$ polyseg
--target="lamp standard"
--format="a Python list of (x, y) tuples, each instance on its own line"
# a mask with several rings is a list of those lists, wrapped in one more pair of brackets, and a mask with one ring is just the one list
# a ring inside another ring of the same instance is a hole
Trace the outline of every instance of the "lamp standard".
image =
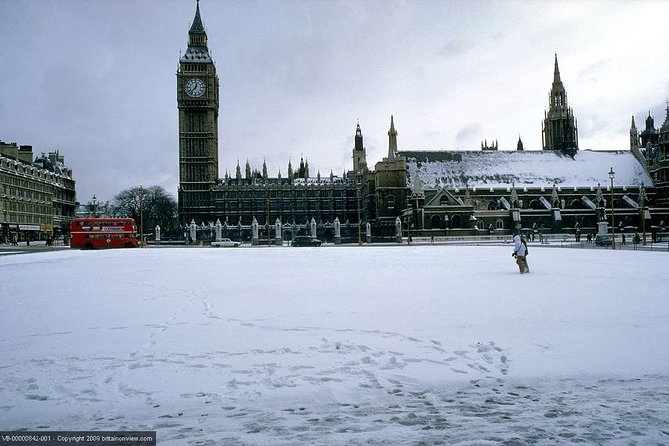
[(642, 240), (644, 247), (646, 244), (646, 227), (645, 223), (646, 215), (645, 205), (646, 197), (645, 188), (643, 182), (639, 185), (639, 201), (642, 226), (642, 232), (643, 236)]
[(268, 246), (271, 246), (270, 219), (270, 200), (269, 193), (270, 192), (266, 191), (265, 201), (266, 215), (265, 223), (268, 239)]
[(144, 238), (143, 217), (143, 187), (140, 185), (139, 191), (140, 197), (140, 246), (143, 247), (145, 246)]
[(358, 228), (358, 245), (362, 247), (361, 230), (361, 218), (360, 197), (360, 190), (358, 187), (356, 190), (357, 206)]
[(608, 174), (610, 179), (611, 185), (611, 206), (612, 228), (612, 249), (615, 250), (615, 231), (614, 208), (614, 199), (613, 182), (615, 174), (612, 167), (611, 167), (609, 172)]
[(92, 218), (97, 218), (96, 211), (97, 206), (98, 202), (97, 201), (95, 193), (92, 198), (92, 203), (91, 201), (92, 207)]

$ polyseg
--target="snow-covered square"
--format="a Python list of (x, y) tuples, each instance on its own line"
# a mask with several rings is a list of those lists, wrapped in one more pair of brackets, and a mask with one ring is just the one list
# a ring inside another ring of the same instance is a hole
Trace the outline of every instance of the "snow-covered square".
[(98, 251), (62, 251), (0, 256), (0, 430), (156, 430), (159, 445), (206, 444), (242, 445), (441, 444), (669, 444), (669, 254), (665, 252), (620, 251), (530, 246), (530, 274), (520, 275), (507, 246), (411, 246), (291, 248), (162, 248)]

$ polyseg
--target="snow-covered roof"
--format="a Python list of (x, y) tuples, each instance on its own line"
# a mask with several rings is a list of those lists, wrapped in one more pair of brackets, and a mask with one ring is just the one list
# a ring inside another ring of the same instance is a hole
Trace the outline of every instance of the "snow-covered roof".
[(187, 62), (191, 63), (195, 62), (202, 63), (209, 63), (213, 61), (208, 51), (207, 47), (193, 46), (189, 46), (184, 54), (181, 58), (181, 62)]
[(605, 151), (579, 150), (573, 158), (558, 152), (547, 151), (420, 151), (407, 150), (399, 153), (407, 158), (407, 186), (413, 185), (415, 174), (417, 170), (424, 188), (507, 187), (512, 185), (530, 187), (551, 187), (555, 184), (559, 187), (585, 187), (596, 186), (599, 182), (603, 187), (610, 184), (609, 173), (611, 166), (615, 172), (614, 186), (638, 186), (642, 183), (647, 186), (654, 184), (643, 167), (630, 150)]

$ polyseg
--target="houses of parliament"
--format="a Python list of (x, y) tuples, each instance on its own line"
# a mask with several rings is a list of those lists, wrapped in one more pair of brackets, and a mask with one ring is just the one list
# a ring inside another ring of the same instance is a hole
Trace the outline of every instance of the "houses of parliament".
[[(302, 159), (295, 166), (288, 160), (286, 176), (269, 177), (265, 163), (261, 168), (238, 164), (233, 175), (219, 176), (218, 147), (219, 79), (211, 56), (198, 2), (188, 37), (188, 46), (180, 59), (176, 79), (179, 131), (179, 178), (178, 205), (180, 224), (205, 226), (220, 222), (226, 237), (248, 239), (252, 225), (260, 229), (260, 237), (271, 241), (273, 237), (288, 240), (302, 233), (328, 242), (334, 241), (336, 226), (343, 242), (393, 240), (399, 235), (435, 236), (485, 234), (508, 234), (526, 228), (540, 228), (546, 232), (567, 232), (575, 228), (592, 229), (615, 212), (615, 226), (643, 229), (662, 228), (669, 214), (669, 105), (663, 125), (657, 130), (651, 116), (640, 133), (632, 117), (629, 149), (604, 151), (580, 150), (577, 121), (567, 98), (556, 55), (547, 109), (541, 124), (543, 150), (525, 150), (520, 137), (514, 150), (498, 150), (498, 142), (482, 142), (480, 150), (443, 150), (427, 151), (399, 150), (396, 123), (393, 116), (389, 117), (387, 156), (372, 166), (367, 159), (361, 126), (357, 123), (352, 151), (352, 169), (339, 176), (310, 170), (308, 160)], [(281, 227), (281, 235), (276, 237), (275, 227)]]

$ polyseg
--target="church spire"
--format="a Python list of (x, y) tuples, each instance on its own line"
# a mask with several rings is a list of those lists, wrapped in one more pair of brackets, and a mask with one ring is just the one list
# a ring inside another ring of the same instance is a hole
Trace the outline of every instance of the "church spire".
[(557, 52), (555, 55), (554, 77), (550, 93), (549, 109), (564, 111), (567, 109), (567, 98), (566, 91), (564, 85), (561, 80), (560, 75), (557, 57)]
[(553, 83), (554, 87), (557, 84), (562, 84), (562, 82), (560, 76), (559, 68), (558, 64), (557, 53), (555, 53), (554, 72), (554, 76)]
[(633, 115), (632, 114), (632, 118), (630, 130), (630, 149), (639, 148), (639, 133), (637, 128), (635, 124), (635, 119)]
[(543, 150), (559, 150), (563, 153), (574, 156), (578, 149), (578, 132), (575, 118), (572, 110), (569, 106), (565, 87), (561, 80), (558, 62), (556, 52), (554, 66), (554, 76), (553, 81), (549, 95), (549, 106), (543, 122), (542, 133)]
[(397, 153), (397, 132), (394, 126), (394, 119), (392, 114), (391, 119), (390, 129), (388, 132), (389, 139), (388, 160), (394, 160)]

